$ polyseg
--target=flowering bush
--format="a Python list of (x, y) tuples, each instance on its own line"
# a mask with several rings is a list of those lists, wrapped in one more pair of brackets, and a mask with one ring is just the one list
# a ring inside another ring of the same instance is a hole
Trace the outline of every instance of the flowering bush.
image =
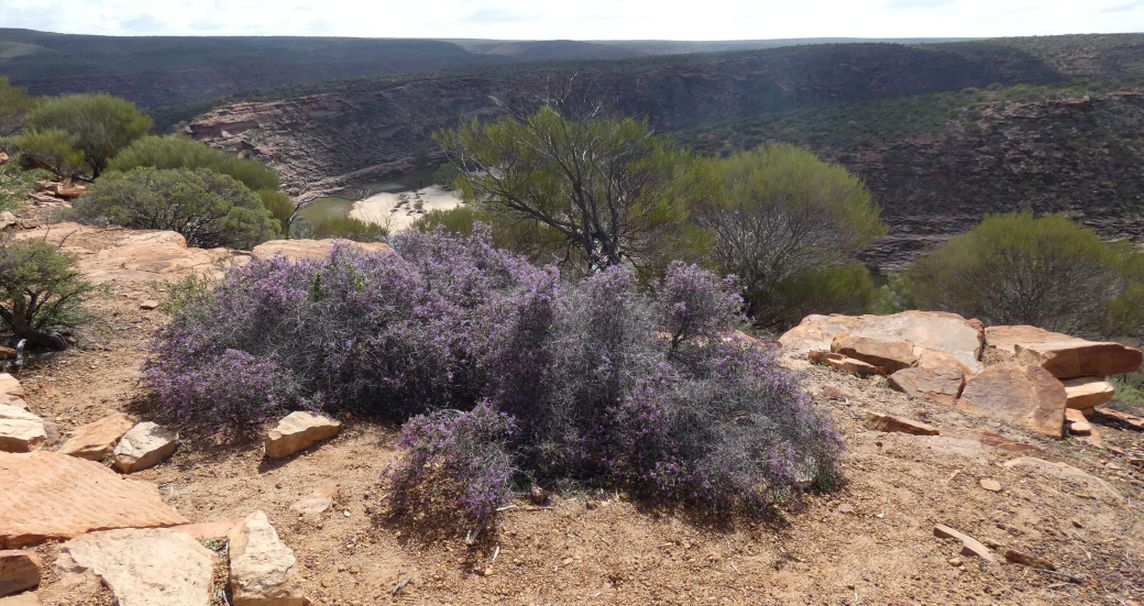
[(641, 289), (634, 271), (617, 265), (576, 282), (492, 247), (486, 231), (462, 238), (412, 231), (394, 238), (395, 254), (370, 254), (339, 245), (325, 261), (255, 261), (232, 271), (209, 296), (190, 298), (160, 335), (144, 374), (164, 405), (189, 420), (252, 421), (302, 405), (332, 411), (353, 409), (406, 422), (399, 444), (405, 453), (388, 475), (395, 512), (421, 511), (448, 499), (460, 504), (467, 524), (488, 525), (516, 481), (552, 483), (568, 479), (603, 485), (622, 485), (647, 498), (689, 504), (714, 512), (757, 511), (809, 484), (833, 478), (840, 439), (791, 377), (769, 354), (726, 338), (741, 319), (736, 284), (694, 266), (673, 264), (651, 294)]

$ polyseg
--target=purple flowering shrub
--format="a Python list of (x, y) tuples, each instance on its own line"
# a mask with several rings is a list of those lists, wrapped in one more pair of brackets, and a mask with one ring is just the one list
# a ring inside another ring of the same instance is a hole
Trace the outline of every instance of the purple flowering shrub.
[(840, 438), (774, 356), (726, 338), (741, 320), (737, 285), (695, 266), (672, 264), (661, 282), (648, 292), (631, 269), (616, 266), (577, 281), (563, 279), (555, 268), (541, 268), (492, 247), (485, 231), (466, 237), (412, 231), (394, 238), (395, 254), (370, 254), (339, 245), (325, 261), (258, 260), (232, 270), (208, 296), (191, 298), (158, 337), (143, 375), (164, 407), (191, 421), (255, 422), (300, 406), (334, 412), (349, 409), (405, 422), (399, 444), (404, 453), (387, 475), (394, 512), (413, 512), (446, 501), (471, 524), (487, 525), (518, 483), (531, 481), (549, 485), (568, 480), (603, 486), (623, 486), (648, 499), (687, 503), (711, 512), (757, 511), (809, 484), (826, 482), (835, 476)]

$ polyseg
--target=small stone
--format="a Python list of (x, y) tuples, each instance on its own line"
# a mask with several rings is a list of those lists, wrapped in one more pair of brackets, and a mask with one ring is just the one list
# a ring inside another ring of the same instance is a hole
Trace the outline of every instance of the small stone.
[(133, 423), (126, 414), (116, 411), (96, 421), (79, 427), (60, 449), (61, 453), (86, 459), (100, 461), (112, 453), (116, 443), (122, 436), (132, 428)]
[(155, 466), (170, 457), (175, 451), (177, 447), (177, 439), (175, 435), (152, 422), (145, 422), (137, 425), (124, 435), (114, 450), (114, 466), (123, 473), (132, 473)]
[(1005, 559), (1010, 562), (1045, 570), (1056, 570), (1055, 565), (1049, 561), (1045, 559), (1035, 555), (1013, 549), (1009, 549), (1004, 552)]
[(273, 429), (269, 431), (265, 439), (266, 456), (271, 459), (275, 459), (285, 457), (304, 449), (320, 441), (325, 440), (337, 434), (340, 429), (341, 423), (328, 417), (304, 411), (297, 411), (291, 413), (281, 420)]
[(1083, 436), (1092, 434), (1092, 427), (1080, 410), (1070, 409), (1065, 410), (1066, 423), (1070, 434)]
[(954, 566), (960, 567), (963, 563), (963, 559), (956, 557), (948, 559), (948, 563)]
[(993, 562), (994, 559), (987, 547), (972, 537), (945, 525), (939, 524), (934, 527), (933, 532), (935, 536), (946, 538), (954, 538), (962, 543), (961, 555), (974, 555), (988, 562)]
[(34, 552), (21, 550), (0, 551), (0, 596), (5, 596), (32, 589), (39, 585), (41, 577), (40, 560)]
[(264, 512), (256, 511), (246, 518), (244, 523), (230, 533), (230, 585), (233, 596), (233, 606), (305, 606), (308, 602), (302, 591), (295, 566), (296, 559), (292, 550), (282, 542)]
[(838, 507), (837, 512), (844, 514), (848, 514), (853, 513), (854, 509), (853, 505), (848, 503), (843, 503)]
[(1002, 488), (1001, 484), (997, 481), (993, 479), (989, 478), (984, 478), (979, 481), (980, 486), (984, 489), (991, 492), (1000, 492)]
[(875, 412), (868, 412), (864, 425), (869, 429), (886, 432), (898, 432), (916, 435), (940, 435), (940, 430), (924, 423), (901, 417)]
[(0, 405), (0, 452), (27, 453), (37, 450), (43, 446), (47, 439), (47, 435), (43, 419), (23, 409), (8, 405)]
[(142, 301), (139, 306), (141, 310), (153, 310), (158, 308), (160, 304), (157, 300), (150, 299)]

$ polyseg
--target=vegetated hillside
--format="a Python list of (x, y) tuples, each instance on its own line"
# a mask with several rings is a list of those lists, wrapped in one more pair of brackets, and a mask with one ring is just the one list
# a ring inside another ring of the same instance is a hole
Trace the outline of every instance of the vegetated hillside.
[(1144, 89), (1103, 86), (1039, 87), (1020, 86), (1006, 89), (976, 90), (774, 114), (753, 119), (707, 125), (684, 134), (681, 138), (705, 153), (724, 154), (753, 147), (765, 141), (792, 141), (808, 146), (859, 174), (866, 181), (891, 228), (889, 236), (867, 254), (869, 259), (884, 269), (900, 269), (917, 253), (979, 221), (985, 213), (1029, 209), (1039, 212), (1065, 212), (1096, 228), (1109, 237), (1130, 237), (1144, 242), (1144, 177), (1139, 168), (1144, 161)]
[(1062, 81), (1064, 76), (1037, 57), (1003, 46), (851, 44), (786, 47), (761, 51), (664, 57), (622, 61), (503, 67), (475, 73), (432, 77), (341, 82), (320, 93), (312, 86), (283, 93), (283, 98), (237, 103), (211, 111), (192, 122), (188, 130), (198, 139), (258, 157), (277, 169), (295, 195), (310, 196), (362, 180), (409, 169), (432, 160), (435, 147), (429, 137), (435, 130), (475, 116), (490, 117), (498, 112), (493, 97), (507, 97), (524, 106), (536, 106), (555, 86), (563, 86), (574, 74), (573, 89), (578, 97), (605, 101), (624, 114), (645, 117), (660, 131), (680, 131), (710, 122), (751, 117), (785, 110), (876, 100), (1001, 83)]
[(121, 96), (159, 113), (160, 123), (170, 114), (189, 105), (200, 112), (227, 97), (294, 84), (353, 78), (416, 73), (535, 61), (617, 59), (662, 54), (765, 48), (811, 42), (807, 40), (769, 40), (722, 42), (616, 42), (389, 39), (314, 37), (122, 37), (60, 34), (18, 29), (0, 29), (0, 74), (38, 94), (104, 91)]

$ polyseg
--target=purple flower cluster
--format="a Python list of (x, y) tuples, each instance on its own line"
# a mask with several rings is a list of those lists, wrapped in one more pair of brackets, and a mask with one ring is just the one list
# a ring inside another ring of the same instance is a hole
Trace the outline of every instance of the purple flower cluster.
[(409, 510), (436, 487), (457, 497), (469, 521), (485, 525), (509, 496), (514, 477), (550, 484), (570, 479), (626, 487), (648, 498), (687, 503), (713, 511), (753, 511), (834, 476), (841, 440), (792, 378), (768, 353), (725, 338), (741, 319), (736, 285), (695, 266), (673, 264), (649, 293), (629, 268), (614, 267), (575, 282), (491, 246), (488, 234), (479, 231), (468, 238), (410, 231), (394, 239), (396, 254), (370, 254), (340, 245), (323, 261), (256, 261), (232, 270), (212, 293), (187, 306), (159, 336), (144, 373), (163, 405), (189, 420), (255, 421), (300, 405), (332, 411), (351, 409), (406, 422), (400, 441), (405, 455), (388, 476), (396, 510)]

